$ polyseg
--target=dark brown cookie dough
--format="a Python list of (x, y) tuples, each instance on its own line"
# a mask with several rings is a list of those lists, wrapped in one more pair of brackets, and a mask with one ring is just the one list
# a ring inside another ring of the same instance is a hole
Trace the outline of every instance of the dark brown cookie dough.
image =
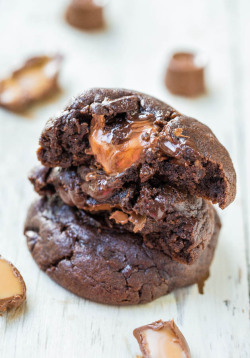
[(208, 199), (224, 208), (234, 200), (236, 189), (236, 176), (231, 159), (226, 149), (222, 146), (209, 128), (192, 118), (184, 116), (166, 104), (150, 96), (133, 91), (114, 89), (91, 89), (74, 99), (61, 115), (48, 121), (40, 139), (40, 147), (38, 151), (38, 158), (45, 166), (52, 167), (88, 166), (91, 170), (88, 174), (88, 182), (84, 190), (89, 194), (91, 190), (106, 199), (114, 193), (114, 181), (119, 187), (128, 181), (136, 185), (147, 182), (154, 187), (155, 182), (167, 183), (192, 194)]
[(37, 264), (54, 280), (62, 286), (80, 296), (101, 303), (121, 305), (135, 304), (149, 302), (178, 288), (190, 285), (199, 281), (206, 277), (212, 260), (220, 227), (220, 222), (217, 216), (213, 236), (205, 251), (193, 265), (183, 265), (173, 261), (164, 254), (157, 250), (147, 248), (143, 243), (142, 238), (138, 235), (108, 228), (101, 218), (94, 218), (84, 212), (66, 205), (57, 197), (50, 199), (44, 197), (33, 204), (29, 211), (25, 226), (25, 234), (27, 238), (28, 246)]
[(214, 212), (212, 206), (207, 201), (190, 195), (167, 185), (157, 186), (153, 187), (148, 184), (143, 184), (138, 188), (131, 186), (126, 189), (122, 189), (114, 195), (104, 202), (95, 200), (81, 190), (85, 183), (81, 176), (81, 172), (76, 168), (55, 168), (37, 167), (31, 172), (30, 179), (33, 184), (36, 191), (41, 195), (49, 195), (58, 194), (65, 203), (71, 206), (75, 206), (79, 209), (83, 209), (97, 215), (100, 213), (104, 216), (107, 223), (110, 228), (114, 228), (118, 227), (124, 230), (141, 234), (147, 246), (161, 250), (173, 259), (182, 263), (192, 264), (206, 247), (212, 236), (214, 225)]

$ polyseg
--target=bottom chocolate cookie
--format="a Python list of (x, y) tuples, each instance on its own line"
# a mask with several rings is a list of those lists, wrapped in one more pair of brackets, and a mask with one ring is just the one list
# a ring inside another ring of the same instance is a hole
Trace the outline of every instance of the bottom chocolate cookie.
[(217, 214), (216, 216), (214, 232), (211, 240), (207, 247), (198, 259), (191, 265), (184, 265), (173, 261), (159, 250), (150, 249), (144, 245), (141, 235), (110, 229), (101, 218), (95, 218), (81, 210), (68, 206), (55, 196), (50, 199), (44, 198), (36, 201), (30, 208), (25, 225), (24, 232), (27, 238), (28, 246), (34, 259), (43, 271), (59, 284), (70, 291), (82, 297), (96, 302), (117, 305), (125, 305), (149, 302), (178, 288), (196, 283), (204, 279), (207, 275), (214, 253), (221, 224)]

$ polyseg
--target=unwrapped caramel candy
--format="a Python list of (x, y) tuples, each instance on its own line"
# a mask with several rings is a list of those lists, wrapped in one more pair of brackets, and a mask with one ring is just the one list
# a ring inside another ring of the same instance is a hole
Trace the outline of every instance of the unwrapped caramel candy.
[(31, 58), (24, 63), (22, 67), (14, 71), (10, 77), (0, 81), (0, 106), (15, 112), (21, 112), (27, 109), (29, 105), (37, 101), (45, 98), (49, 95), (57, 91), (59, 87), (57, 82), (62, 58), (59, 54), (53, 57), (45, 56), (35, 57)]
[(167, 69), (165, 81), (166, 86), (171, 93), (179, 95), (188, 96), (196, 96), (205, 93), (205, 73), (206, 61), (203, 55), (187, 52), (178, 52), (173, 54), (171, 58)]
[(4, 259), (0, 257), (0, 313), (12, 308), (16, 308), (20, 306), (24, 302), (26, 298), (26, 286), (24, 281), (20, 273), (11, 263)]
[(144, 358), (191, 358), (190, 350), (186, 341), (184, 337), (176, 325), (173, 320), (165, 322), (160, 320), (151, 324), (140, 327), (135, 329), (133, 333), (139, 344), (142, 353)]

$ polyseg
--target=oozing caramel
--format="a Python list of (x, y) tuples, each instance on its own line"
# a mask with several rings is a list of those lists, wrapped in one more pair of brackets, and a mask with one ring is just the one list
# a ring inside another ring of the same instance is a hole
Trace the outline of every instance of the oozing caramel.
[(102, 115), (93, 115), (90, 131), (89, 142), (93, 153), (97, 162), (101, 164), (104, 170), (108, 174), (116, 174), (121, 173), (127, 169), (133, 164), (138, 162), (142, 157), (144, 149), (149, 147), (154, 139), (152, 135), (156, 130), (156, 128), (153, 123), (149, 118), (136, 119), (132, 120), (123, 120), (120, 124), (113, 127), (105, 127), (105, 117)]

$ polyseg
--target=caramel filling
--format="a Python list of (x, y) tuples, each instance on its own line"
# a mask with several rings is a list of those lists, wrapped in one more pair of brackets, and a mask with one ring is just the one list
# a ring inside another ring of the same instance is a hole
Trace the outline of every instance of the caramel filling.
[(90, 211), (91, 212), (106, 211), (110, 211), (114, 206), (115, 208), (115, 205), (105, 204), (95, 204), (97, 205), (87, 206), (83, 209)]
[(93, 115), (93, 118), (91, 122), (89, 141), (93, 155), (94, 155), (97, 162), (101, 164), (104, 170), (108, 174), (116, 174), (124, 172), (126, 169), (130, 168), (132, 164), (139, 162), (143, 154), (144, 149), (148, 148), (152, 143), (155, 137), (153, 135), (157, 128), (154, 126), (152, 121), (146, 118), (131, 120), (124, 120), (112, 127), (105, 126), (105, 117), (102, 115)]
[(121, 211), (116, 211), (111, 214), (110, 219), (114, 219), (117, 224), (123, 224), (121, 225), (128, 223), (129, 219), (128, 215), (125, 213)]
[(117, 210), (110, 215), (109, 219), (111, 219), (115, 220), (116, 224), (121, 224), (123, 225), (129, 223), (127, 222), (131, 222), (134, 226), (134, 228), (133, 230), (135, 233), (142, 230), (144, 227), (146, 223), (146, 217), (141, 215), (136, 214), (132, 212), (125, 213), (122, 211)]
[(10, 263), (2, 259), (0, 259), (0, 299), (4, 299), (16, 296), (18, 295), (22, 296), (23, 294), (23, 287), (18, 276), (16, 274), (13, 268), (10, 264)]
[(148, 354), (148, 357), (153, 358), (187, 358), (187, 354), (183, 350), (178, 339), (170, 327), (164, 327), (159, 330), (147, 329), (142, 333), (143, 337), (143, 341), (146, 342), (146, 350)]
[(130, 218), (129, 216), (129, 221), (134, 224), (134, 228), (133, 230), (136, 234), (139, 230), (140, 232), (144, 227), (146, 223), (146, 217), (141, 215), (138, 215), (134, 213), (131, 213)]

